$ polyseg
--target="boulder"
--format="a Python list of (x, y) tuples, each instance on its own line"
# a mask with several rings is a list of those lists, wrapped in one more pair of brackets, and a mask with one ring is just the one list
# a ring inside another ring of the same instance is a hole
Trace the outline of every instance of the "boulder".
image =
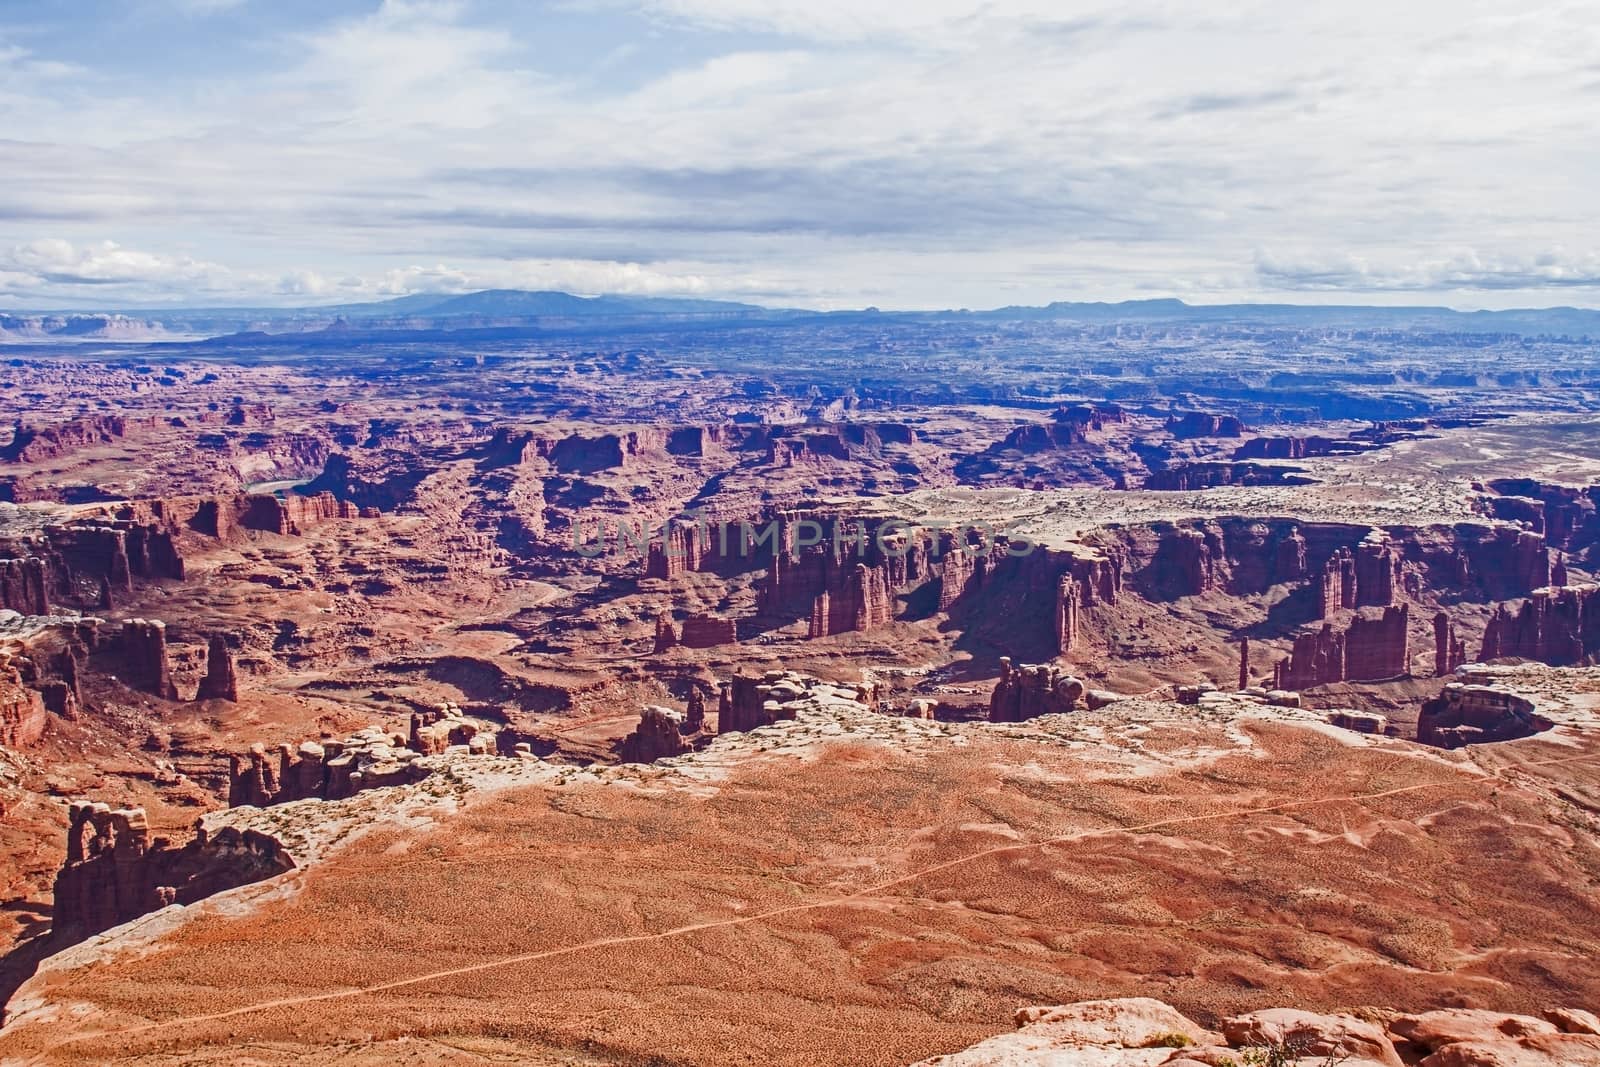
[(1347, 1015), (1327, 1015), (1287, 1008), (1278, 1008), (1249, 1013), (1224, 1020), (1222, 1030), (1229, 1044), (1242, 1048), (1289, 1045), (1304, 1056), (1327, 1057), (1383, 1064), (1387, 1067), (1402, 1067), (1402, 1062), (1392, 1042), (1378, 1026)]

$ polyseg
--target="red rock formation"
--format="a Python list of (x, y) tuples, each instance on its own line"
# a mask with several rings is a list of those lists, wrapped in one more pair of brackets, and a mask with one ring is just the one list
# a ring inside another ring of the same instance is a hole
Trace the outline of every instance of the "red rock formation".
[(1348, 548), (1341, 548), (1324, 563), (1318, 594), (1318, 618), (1329, 619), (1342, 610), (1353, 608), (1357, 605), (1357, 578), (1354, 557)]
[(390, 736), (380, 727), (370, 727), (342, 740), (281, 744), (271, 754), (264, 745), (254, 745), (247, 753), (230, 757), (229, 806), (251, 805), (261, 807), (309, 799), (337, 800), (367, 789), (422, 781), (432, 774), (436, 765), (423, 762), (421, 757), (436, 756), (455, 746), (465, 746), (475, 753), (492, 753), (498, 749), (495, 733), (477, 721), (465, 718), (455, 705), (445, 704), (412, 717), (408, 739)]
[(1168, 418), (1165, 428), (1176, 438), (1187, 439), (1210, 437), (1224, 437), (1235, 438), (1243, 436), (1245, 428), (1241, 420), (1233, 416), (1194, 412)]
[(1454, 528), (1456, 583), (1464, 587), (1476, 587), (1491, 599), (1504, 600), (1525, 596), (1551, 584), (1550, 553), (1543, 536), (1534, 532), (1507, 527), (1486, 527), (1462, 524)]
[(55, 880), (52, 934), (58, 941), (75, 941), (173, 903), (187, 904), (222, 891), (268, 878), (294, 868), (295, 862), (276, 839), (256, 831), (223, 827), (211, 835), (199, 821), (195, 838), (179, 849), (162, 838), (152, 839), (143, 809), (112, 810), (108, 805), (77, 802), (71, 806), (66, 859)]
[(1600, 586), (1585, 585), (1538, 590), (1514, 609), (1511, 604), (1499, 604), (1487, 626), (1480, 655), (1483, 661), (1514, 657), (1529, 659), (1560, 666), (1589, 663), (1600, 649)]
[(993, 722), (1021, 722), (1041, 715), (1072, 712), (1087, 693), (1083, 682), (1052, 665), (1022, 665), (1014, 668), (1009, 657), (1001, 657), (1001, 675), (991, 697), (989, 719)]
[(718, 734), (740, 731), (748, 731), (795, 717), (795, 711), (785, 706), (786, 702), (798, 698), (804, 691), (798, 678), (781, 671), (772, 671), (760, 678), (737, 674), (721, 685), (718, 710)]
[(41, 693), (26, 684), (19, 666), (8, 658), (0, 658), (0, 745), (11, 750), (31, 746), (42, 737), (46, 723), (46, 705)]
[(209, 640), (206, 662), (206, 672), (200, 682), (196, 700), (214, 699), (234, 702), (238, 701), (238, 686), (235, 660), (226, 640), (222, 635), (212, 635)]
[(1207, 530), (1187, 527), (1175, 527), (1162, 534), (1154, 565), (1158, 574), (1174, 595), (1181, 596), (1201, 595), (1215, 587), (1217, 576), (1217, 562), (1221, 547), (1218, 539), (1210, 535)]
[(1145, 480), (1143, 488), (1152, 491), (1195, 491), (1226, 486), (1302, 485), (1313, 484), (1315, 480), (1300, 473), (1298, 468), (1276, 467), (1237, 462), (1189, 462), (1174, 465), (1164, 470), (1153, 472)]
[(1052, 424), (1028, 423), (1018, 426), (1005, 437), (999, 447), (1003, 449), (1013, 449), (1026, 453), (1035, 453), (1063, 449), (1084, 444), (1089, 440), (1086, 425), (1078, 422), (1060, 422)]
[(1068, 655), (1078, 642), (1082, 624), (1081, 620), (1083, 596), (1083, 591), (1075, 577), (1069, 573), (1061, 576), (1058, 583), (1055, 623), (1056, 649), (1059, 655)]
[(645, 575), (650, 578), (671, 579), (686, 573), (699, 571), (708, 554), (710, 537), (708, 531), (699, 524), (675, 521), (666, 525), (662, 541), (649, 544)]
[(331, 519), (351, 519), (361, 517), (361, 509), (351, 501), (338, 499), (330, 492), (324, 491), (311, 495), (292, 494), (284, 498), (265, 494), (255, 494), (246, 496), (238, 522), (244, 528), (284, 535), (300, 535), (307, 529)]
[[(126, 436), (131, 421), (120, 416), (92, 416), (38, 429), (26, 427), (19, 421), (15, 427), (12, 440), (0, 448), (0, 461), (29, 463), (52, 459), (94, 446), (113, 443)], [(153, 426), (153, 418), (132, 421), (138, 425)]]
[(1318, 630), (1302, 633), (1296, 638), (1290, 658), (1279, 662), (1275, 670), (1275, 689), (1299, 690), (1336, 682), (1381, 680), (1403, 676), (1409, 672), (1408, 605), (1386, 607), (1380, 616), (1356, 615), (1344, 631), (1337, 631), (1331, 623), (1326, 623)]
[(1419, 715), (1417, 741), (1450, 750), (1469, 744), (1509, 740), (1529, 736), (1551, 728), (1552, 722), (1537, 714), (1534, 703), (1510, 691), (1499, 687), (1458, 683), (1451, 683), (1435, 698), (1424, 702)]
[(1361, 442), (1336, 440), (1319, 436), (1284, 436), (1280, 437), (1258, 437), (1245, 442), (1234, 451), (1232, 458), (1237, 460), (1254, 459), (1275, 459), (1294, 460), (1333, 454), (1337, 452), (1351, 452), (1368, 450), (1372, 445)]
[(1370, 536), (1356, 547), (1354, 558), (1355, 585), (1354, 592), (1354, 606), (1386, 607), (1394, 603), (1396, 592), (1401, 584), (1401, 558), (1389, 542)]
[(663, 611), (656, 619), (653, 653), (659, 654), (677, 646), (679, 642), (678, 634), (669, 614)]
[(686, 709), (685, 725), (689, 732), (694, 733), (699, 732), (705, 728), (706, 707), (704, 694), (697, 684), (691, 689), (687, 700)]
[(646, 763), (681, 755), (694, 749), (694, 742), (690, 735), (694, 733), (684, 714), (665, 707), (650, 705), (643, 709), (638, 727), (623, 742), (619, 749), (623, 762)]
[(1457, 637), (1454, 626), (1447, 613), (1441, 611), (1435, 615), (1434, 621), (1435, 647), (1435, 672), (1437, 676), (1443, 676), (1453, 673), (1466, 659), (1464, 640)]
[(50, 610), (47, 596), (48, 576), (44, 560), (35, 556), (0, 560), (0, 608), (10, 609), (25, 615), (48, 615)]
[(1243, 690), (1249, 688), (1250, 674), (1249, 656), (1250, 650), (1249, 638), (1241, 638), (1240, 649), (1240, 659), (1238, 677), (1238, 690)]
[(682, 629), (681, 642), (687, 648), (706, 648), (737, 643), (736, 621), (711, 615), (693, 614), (685, 618)]
[(165, 623), (159, 620), (129, 619), (124, 622), (120, 638), (121, 651), (124, 665), (123, 680), (131, 687), (143, 690), (167, 700), (178, 700), (171, 673), (167, 647)]

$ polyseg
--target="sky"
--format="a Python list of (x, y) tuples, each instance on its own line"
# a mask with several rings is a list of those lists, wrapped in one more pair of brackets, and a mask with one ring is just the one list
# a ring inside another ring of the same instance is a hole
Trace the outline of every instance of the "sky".
[(1044, 0), (576, 0), (492, 4), (484, 0), (0, 0), (0, 308), (320, 304), (489, 288), (722, 297), (780, 306), (938, 308), (1177, 296), (1192, 302), (1443, 304), (1460, 308), (1600, 304), (1600, 21), (1593, 1), (1531, 5), (1522, 0), (1351, 0), (1338, 4)]

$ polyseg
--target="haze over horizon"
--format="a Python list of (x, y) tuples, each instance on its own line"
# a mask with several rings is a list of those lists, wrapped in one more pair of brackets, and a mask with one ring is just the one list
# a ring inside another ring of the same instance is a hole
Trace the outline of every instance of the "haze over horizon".
[(1589, 200), (1597, 172), (1589, 135), (1600, 115), (1600, 30), (1579, 4), (1533, 14), (1505, 1), (1288, 12), (1249, 2), (1195, 14), (1176, 4), (1045, 3), (1041, 0), (873, 6), (733, 0), (573, 0), (509, 12), (473, 0), (306, 3), (253, 0), (98, 0), (71, 9), (0, 13), (0, 120), (7, 128), (0, 202), (0, 307), (19, 309), (322, 304), (498, 288), (736, 299), (774, 306), (930, 309), (1175, 296), (1189, 301), (1442, 305), (1461, 309), (1600, 305), (1600, 261)]

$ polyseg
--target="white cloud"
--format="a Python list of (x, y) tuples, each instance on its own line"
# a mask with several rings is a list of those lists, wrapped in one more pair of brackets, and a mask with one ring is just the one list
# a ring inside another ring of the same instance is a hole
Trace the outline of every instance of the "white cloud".
[[(152, 75), (146, 85), (53, 74), (85, 57), (35, 54), (0, 40), (1, 242), (70, 241), (69, 262), (44, 274), (0, 257), (0, 270), (38, 280), (35, 291), (227, 290), (285, 299), (489, 284), (639, 292), (776, 293), (778, 299), (953, 305), (1179, 292), (1240, 297), (1287, 291), (1569, 293), (1595, 274), (1584, 245), (1600, 157), (1591, 146), (1600, 98), (1592, 89), (1600, 29), (1581, 4), (1532, 14), (1512, 0), (1355, 1), (1342, 9), (1246, 2), (1209, 6), (1005, 0), (867, 4), (838, 0), (588, 0), (584, 30), (563, 38), (558, 18), (520, 24), (495, 4), (387, 0), (362, 15), (308, 24), (266, 44), (216, 40), (254, 62), (178, 85)], [(188, 249), (144, 262), (126, 249)], [(656, 20), (652, 37), (619, 11)]]

